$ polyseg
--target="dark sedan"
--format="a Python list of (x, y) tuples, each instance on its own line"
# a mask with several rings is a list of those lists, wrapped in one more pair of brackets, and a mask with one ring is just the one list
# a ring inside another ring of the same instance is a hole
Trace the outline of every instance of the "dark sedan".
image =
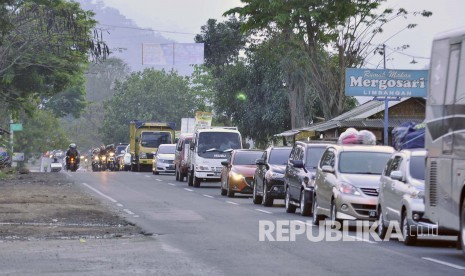
[(267, 148), (260, 159), (256, 161), (257, 167), (254, 175), (253, 198), (253, 202), (256, 204), (262, 204), (265, 206), (272, 206), (274, 199), (284, 199), (285, 194), (284, 183), (284, 175), (287, 163), (292, 147), (272, 147)]

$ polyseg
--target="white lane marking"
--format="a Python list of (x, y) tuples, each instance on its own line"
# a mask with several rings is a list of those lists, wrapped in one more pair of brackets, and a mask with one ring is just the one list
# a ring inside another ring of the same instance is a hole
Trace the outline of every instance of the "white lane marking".
[(234, 202), (228, 201), (225, 202), (233, 205), (239, 205), (239, 204)]
[(208, 198), (215, 198), (213, 196), (204, 194), (202, 195)]
[(65, 171), (66, 172), (64, 172), (67, 176), (72, 177), (70, 173), (69, 175), (69, 173)]
[(159, 179), (157, 179), (155, 180), (161, 182), (163, 180)]
[(85, 183), (82, 183), (82, 184), (95, 192), (100, 195), (106, 198), (112, 202), (115, 203), (116, 203), (118, 202), (114, 199), (104, 194), (98, 190)]
[(422, 257), (422, 259), (433, 262), (444, 265), (457, 269), (461, 270), (465, 270), (465, 267), (461, 266), (446, 262), (431, 258), (426, 257)]
[(150, 178), (152, 176), (148, 175), (145, 175), (146, 178)]
[(193, 190), (186, 188), (183, 189), (190, 192), (193, 192)]
[(172, 186), (176, 186), (176, 185), (172, 183), (167, 183)]
[(313, 225), (313, 224), (309, 222), (305, 222), (300, 220), (294, 220), (294, 222), (303, 224), (311, 227), (315, 227), (315, 225)]
[(366, 242), (372, 244), (377, 244), (377, 242), (372, 241), (362, 238), (347, 236), (353, 238), (356, 240)]
[(132, 217), (137, 218), (139, 217), (139, 215), (135, 215)]
[(272, 212), (260, 209), (254, 209), (257, 211), (268, 214), (274, 214)]
[(123, 204), (119, 203), (115, 204), (120, 207), (123, 207)]
[(134, 215), (136, 214), (131, 211), (127, 209), (123, 209), (123, 211), (130, 215)]

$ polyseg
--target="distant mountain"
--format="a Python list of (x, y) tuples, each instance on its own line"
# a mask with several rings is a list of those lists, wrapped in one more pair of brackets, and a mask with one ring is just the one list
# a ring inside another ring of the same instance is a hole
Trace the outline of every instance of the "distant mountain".
[[(80, 3), (83, 10), (92, 10), (95, 14), (94, 18), (99, 22), (98, 27), (103, 30), (103, 37), (112, 52), (111, 57), (116, 57), (121, 59), (129, 66), (131, 71), (141, 71), (145, 68), (150, 68), (171, 70), (173, 67), (167, 66), (142, 65), (142, 43), (170, 43), (177, 42), (164, 37), (159, 33), (152, 31), (143, 29), (136, 25), (133, 20), (127, 18), (114, 8), (105, 6), (104, 2), (100, 0), (95, 1), (91, 0), (75, 0)], [(174, 67), (181, 75), (190, 75), (193, 71), (192, 67), (185, 65)]]

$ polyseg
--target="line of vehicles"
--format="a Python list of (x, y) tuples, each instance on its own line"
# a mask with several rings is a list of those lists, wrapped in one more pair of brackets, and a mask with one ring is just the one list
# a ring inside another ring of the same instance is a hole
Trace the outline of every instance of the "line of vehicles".
[[(439, 34), (433, 42), (426, 115), (425, 149), (406, 149), (396, 152), (392, 147), (373, 145), (343, 145), (330, 142), (298, 141), (291, 147), (270, 147), (265, 150), (255, 150), (243, 149), (241, 133), (234, 127), (212, 127), (196, 128), (191, 132), (182, 132), (175, 144), (174, 128), (171, 124), (131, 121), (130, 142), (125, 148), (120, 168), (138, 171), (151, 166), (154, 174), (162, 172), (174, 173), (177, 181), (187, 181), (188, 186), (199, 187), (203, 181), (221, 182), (220, 195), (232, 197), (239, 193), (252, 195), (253, 203), (272, 207), (274, 199), (284, 199), (286, 212), (293, 213), (297, 211), (304, 216), (310, 216), (316, 225), (329, 218), (333, 224), (346, 220), (366, 220), (379, 222), (378, 235), (383, 238), (389, 225), (394, 222), (399, 225), (406, 245), (415, 244), (418, 234), (417, 230), (425, 228), (439, 234), (458, 235), (458, 246), (465, 250), (465, 178), (465, 29)], [(163, 144), (168, 144), (170, 158), (162, 155)]]

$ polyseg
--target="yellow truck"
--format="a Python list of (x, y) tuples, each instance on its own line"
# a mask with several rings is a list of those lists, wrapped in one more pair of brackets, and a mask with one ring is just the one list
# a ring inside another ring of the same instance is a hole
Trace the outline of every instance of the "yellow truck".
[(175, 135), (175, 123), (148, 122), (137, 120), (130, 121), (130, 143), (131, 165), (131, 171), (141, 171), (145, 169), (152, 171), (152, 164), (153, 156), (160, 144), (170, 144), (174, 143)]

